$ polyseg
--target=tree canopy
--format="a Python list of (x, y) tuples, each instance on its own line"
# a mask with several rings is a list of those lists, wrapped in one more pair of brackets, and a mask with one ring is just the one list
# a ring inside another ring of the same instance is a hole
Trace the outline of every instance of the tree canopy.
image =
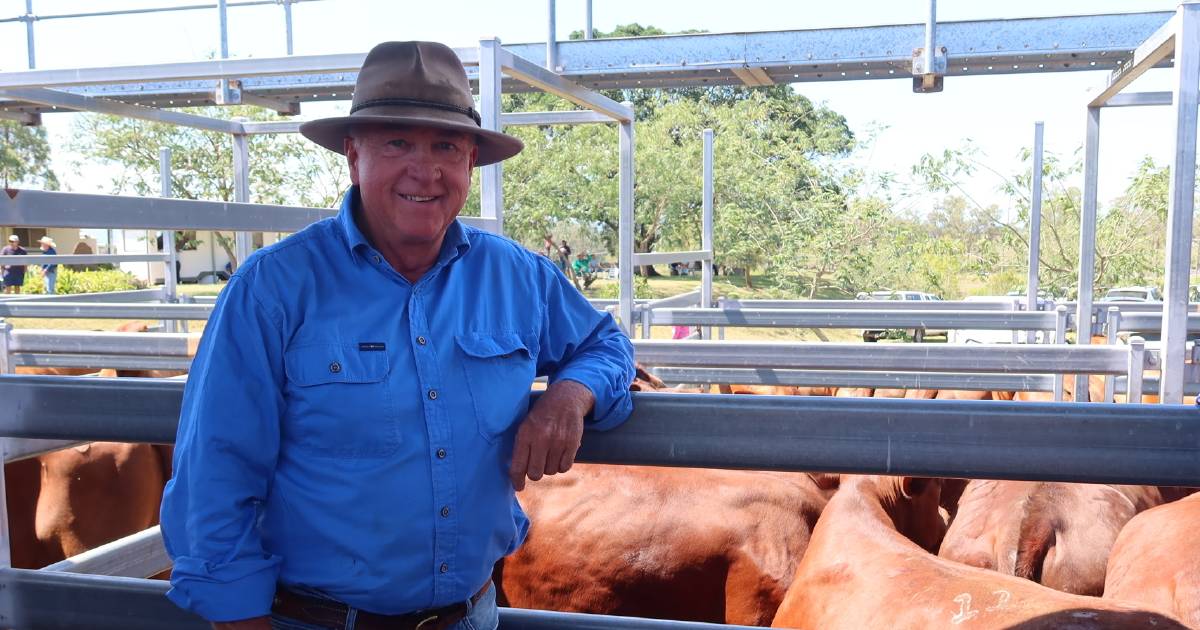
[(41, 127), (25, 126), (13, 121), (0, 120), (0, 171), (0, 182), (5, 188), (25, 185), (37, 187), (48, 190), (57, 190), (59, 186), (58, 180), (51, 167), (50, 148), (45, 128)]

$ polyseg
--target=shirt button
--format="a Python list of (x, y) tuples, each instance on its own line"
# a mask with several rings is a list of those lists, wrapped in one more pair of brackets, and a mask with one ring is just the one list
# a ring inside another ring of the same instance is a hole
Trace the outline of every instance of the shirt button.
[(445, 506), (441, 508), (440, 513), (443, 518), (448, 517), (450, 513), (450, 508), (447, 506)]
[(374, 257), (373, 255), (373, 261), (377, 264), (381, 263), (381, 259), (379, 255), (375, 255)]
[(426, 338), (422, 336), (418, 336), (416, 339), (417, 344), (422, 346), (426, 345)]
[(430, 400), (436, 400), (438, 396), (438, 395), (437, 391), (435, 389), (431, 389), (428, 393), (428, 396)]
[(449, 567), (447, 563), (442, 563), (439, 568), (439, 571), (444, 574), (448, 572), (449, 571)]
[(334, 374), (341, 373), (342, 367), (339, 362), (335, 361), (329, 365), (329, 371)]
[(436, 456), (440, 459), (445, 459), (447, 456), (447, 451), (443, 448), (439, 448), (436, 452)]

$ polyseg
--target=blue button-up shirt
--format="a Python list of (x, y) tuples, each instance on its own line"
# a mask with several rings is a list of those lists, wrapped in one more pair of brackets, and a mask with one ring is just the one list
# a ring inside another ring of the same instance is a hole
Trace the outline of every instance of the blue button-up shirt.
[(516, 429), (527, 411), (531, 383), (537, 374), (586, 385), (596, 398), (588, 429), (607, 429), (622, 423), (631, 412), (632, 347), (609, 315), (595, 311), (550, 261), (504, 238), (455, 222), (447, 231), (437, 263), (414, 285), (393, 270), (355, 225), (358, 192), (352, 188), (339, 213), (251, 256), (222, 291), (192, 366), (183, 401), (172, 479), (165, 489), (161, 515), (164, 543), (175, 563), (168, 598), (214, 622), (267, 615), (277, 584), (314, 588), (355, 607), (388, 615), (464, 602), (486, 582), (496, 561), (521, 545), (529, 523), (515, 499), (508, 472)]

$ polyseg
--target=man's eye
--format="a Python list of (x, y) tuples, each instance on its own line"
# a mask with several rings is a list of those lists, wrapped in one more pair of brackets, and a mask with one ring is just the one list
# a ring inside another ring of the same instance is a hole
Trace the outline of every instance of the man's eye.
[(400, 139), (397, 139), (386, 142), (388, 146), (401, 148), (407, 145), (407, 141)]
[(456, 144), (449, 142), (441, 142), (437, 144), (437, 148), (444, 151), (456, 151), (458, 147)]

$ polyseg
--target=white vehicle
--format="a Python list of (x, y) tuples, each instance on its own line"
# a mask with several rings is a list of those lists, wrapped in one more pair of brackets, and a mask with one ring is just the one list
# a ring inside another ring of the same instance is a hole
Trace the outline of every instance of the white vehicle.
[[(1008, 344), (1027, 343), (1027, 336), (1024, 331), (963, 329), (949, 331), (947, 339), (948, 343)], [(1002, 304), (1009, 305), (1012, 311), (1019, 310), (1025, 299), (1024, 294), (1018, 295), (1011, 294), (1006, 296), (973, 296), (964, 298), (963, 302), (976, 302)], [(1037, 331), (1035, 337), (1035, 343), (1042, 343), (1051, 333), (1047, 331)], [(1039, 305), (1047, 302), (1039, 297)]]
[[(942, 301), (941, 297), (930, 293), (915, 291), (906, 291), (884, 290), (870, 293), (871, 294), (861, 293), (855, 299), (861, 299), (885, 301), (892, 300), (915, 301)], [(926, 335), (932, 335), (947, 334), (947, 331), (938, 331), (922, 329), (907, 329), (908, 334), (917, 342), (921, 342)], [(863, 330), (862, 335), (864, 342), (874, 342), (883, 336), (886, 330)], [(881, 309), (886, 309), (886, 305), (881, 305)]]
[(1115, 288), (1108, 290), (1101, 301), (1116, 302), (1162, 302), (1162, 295), (1156, 287), (1136, 286), (1129, 287)]

